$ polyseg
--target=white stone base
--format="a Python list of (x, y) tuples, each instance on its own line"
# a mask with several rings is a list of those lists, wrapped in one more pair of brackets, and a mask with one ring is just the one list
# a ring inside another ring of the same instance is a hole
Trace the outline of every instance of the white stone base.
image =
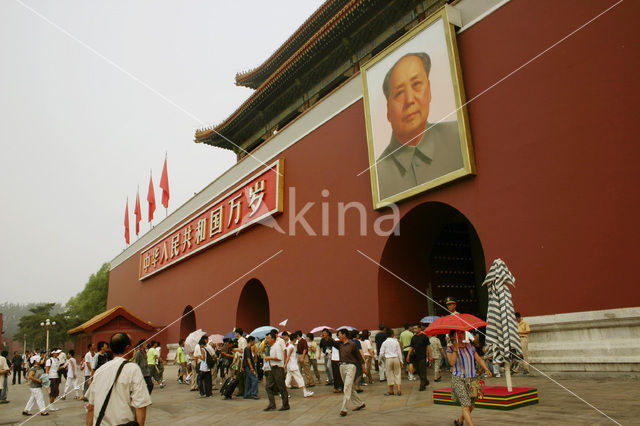
[(178, 347), (178, 343), (171, 343), (167, 345), (168, 352), (165, 360), (170, 363), (173, 364), (175, 363), (176, 356), (176, 352)]
[(524, 317), (531, 327), (529, 342), (529, 361), (535, 367), (545, 372), (617, 372), (640, 373), (640, 307), (636, 307), (530, 317)]

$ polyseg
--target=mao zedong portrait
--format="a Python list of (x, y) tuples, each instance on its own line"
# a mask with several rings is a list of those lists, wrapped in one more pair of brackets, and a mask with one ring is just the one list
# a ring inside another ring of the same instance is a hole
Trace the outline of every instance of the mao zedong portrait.
[(377, 174), (379, 185), (379, 196), (381, 200), (410, 189), (464, 167), (460, 145), (457, 121), (444, 121), (434, 124), (428, 122), (431, 98), (431, 87), (429, 77), (432, 63), (428, 54), (422, 52), (406, 54), (395, 63), (387, 73), (383, 82), (383, 91), (387, 101), (387, 117), (392, 129), (392, 136), (389, 144), (377, 160)]

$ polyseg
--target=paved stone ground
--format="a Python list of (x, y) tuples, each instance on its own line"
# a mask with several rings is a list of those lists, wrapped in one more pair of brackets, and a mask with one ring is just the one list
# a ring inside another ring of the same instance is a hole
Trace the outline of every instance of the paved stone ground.
[[(196, 424), (201, 426), (215, 424), (308, 424), (333, 425), (337, 424), (406, 425), (451, 425), (460, 411), (460, 407), (433, 405), (432, 390), (449, 386), (449, 377), (436, 384), (432, 382), (425, 392), (418, 392), (418, 382), (403, 380), (403, 396), (384, 396), (387, 387), (382, 383), (366, 386), (360, 395), (367, 405), (363, 411), (351, 412), (344, 418), (338, 415), (343, 396), (331, 393), (332, 387), (322, 385), (314, 387), (315, 396), (303, 399), (301, 390), (291, 390), (291, 410), (287, 412), (262, 412), (268, 403), (262, 382), (259, 387), (260, 401), (239, 399), (225, 400), (216, 392), (212, 398), (199, 399), (196, 392), (189, 392), (187, 386), (176, 383), (176, 367), (168, 366), (165, 371), (167, 386), (163, 389), (155, 388), (152, 395), (153, 405), (147, 410), (147, 425), (160, 425)], [(548, 379), (541, 376), (532, 377), (514, 376), (514, 386), (538, 387), (540, 398), (539, 404), (508, 411), (477, 409), (472, 413), (476, 425), (604, 425), (616, 424)], [(605, 413), (620, 424), (640, 424), (640, 385), (634, 379), (594, 379), (587, 376), (582, 378), (554, 379)], [(84, 424), (84, 412), (81, 402), (73, 400), (58, 401), (55, 405), (60, 409), (47, 417), (33, 416), (28, 418), (20, 415), (29, 396), (28, 386), (23, 385), (9, 386), (9, 404), (0, 404), (0, 425), (26, 424), (30, 425), (49, 424), (70, 426)], [(487, 385), (505, 386), (504, 378), (487, 379)]]

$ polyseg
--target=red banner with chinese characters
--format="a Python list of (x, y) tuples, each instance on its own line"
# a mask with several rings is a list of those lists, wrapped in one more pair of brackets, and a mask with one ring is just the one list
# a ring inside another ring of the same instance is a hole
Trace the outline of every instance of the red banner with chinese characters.
[(245, 180), (222, 196), (213, 201), (140, 252), (139, 280), (142, 280), (228, 237), (233, 236), (245, 228), (269, 216), (283, 211), (283, 159), (279, 159), (260, 172)]

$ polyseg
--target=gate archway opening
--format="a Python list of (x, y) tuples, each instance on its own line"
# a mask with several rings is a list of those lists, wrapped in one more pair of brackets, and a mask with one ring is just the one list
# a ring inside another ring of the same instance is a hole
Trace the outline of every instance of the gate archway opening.
[(381, 257), (378, 278), (379, 308), (379, 319), (387, 325), (395, 327), (407, 322), (416, 322), (426, 315), (443, 315), (448, 312), (443, 307), (445, 297), (452, 296), (458, 300), (457, 311), (485, 317), (487, 308), (487, 290), (481, 284), (485, 276), (485, 263), (483, 249), (479, 238), (472, 224), (460, 211), (449, 205), (438, 202), (428, 202), (417, 206), (404, 215), (399, 224), (401, 234), (389, 236)]
[(180, 339), (184, 339), (192, 332), (196, 330), (196, 322), (195, 313), (191, 305), (187, 305), (183, 311), (183, 315), (180, 324)]
[(269, 300), (265, 289), (261, 282), (257, 279), (253, 278), (248, 281), (243, 288), (238, 303), (236, 317), (236, 326), (242, 328), (245, 332), (249, 333), (254, 329), (260, 326), (269, 325), (270, 318), (269, 309)]

